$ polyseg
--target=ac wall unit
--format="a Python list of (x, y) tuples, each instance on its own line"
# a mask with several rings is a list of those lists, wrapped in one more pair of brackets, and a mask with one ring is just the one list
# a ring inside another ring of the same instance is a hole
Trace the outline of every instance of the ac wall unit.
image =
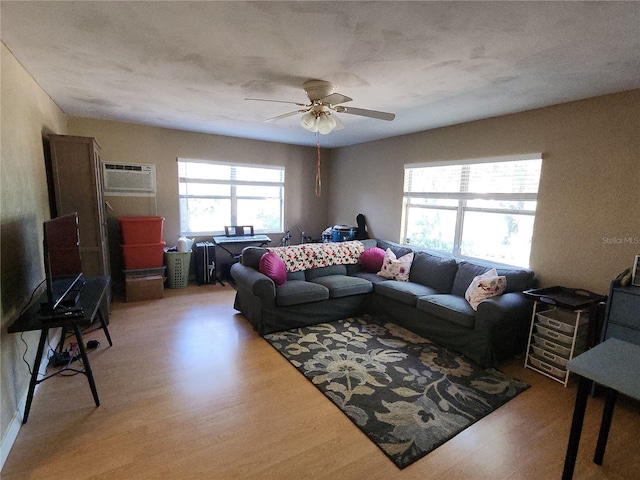
[(103, 162), (104, 195), (109, 196), (155, 196), (156, 192), (156, 172), (154, 164), (130, 164), (109, 162), (111, 163)]

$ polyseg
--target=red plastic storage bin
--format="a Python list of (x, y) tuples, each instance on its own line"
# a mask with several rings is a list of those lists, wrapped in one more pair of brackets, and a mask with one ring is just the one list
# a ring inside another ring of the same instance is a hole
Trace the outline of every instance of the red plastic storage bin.
[(164, 264), (163, 260), (164, 256), (165, 241), (159, 243), (132, 245), (121, 245), (125, 270), (131, 270), (153, 268), (162, 267)]
[(162, 242), (162, 234), (164, 217), (152, 216), (134, 216), (130, 217), (117, 217), (121, 227), (122, 237), (122, 244), (127, 245), (141, 245), (154, 244)]

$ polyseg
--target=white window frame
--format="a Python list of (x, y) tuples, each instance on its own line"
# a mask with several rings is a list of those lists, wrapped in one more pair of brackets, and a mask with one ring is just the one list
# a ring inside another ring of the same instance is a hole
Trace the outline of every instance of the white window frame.
[[(285, 166), (277, 166), (208, 160), (184, 158), (177, 158), (179, 172), (179, 163), (204, 163), (219, 166), (227, 166), (233, 168), (252, 168), (268, 170), (277, 170), (281, 172), (281, 181), (259, 181), (237, 180), (232, 172), (232, 179), (189, 179), (178, 175), (179, 193), (179, 207), (181, 235), (197, 236), (216, 235), (224, 234), (225, 225), (221, 225), (220, 229), (209, 231), (182, 231), (182, 198), (218, 199), (231, 200), (230, 225), (247, 225), (243, 220), (238, 218), (238, 199), (247, 200), (245, 199), (262, 200), (268, 198), (263, 196), (237, 196), (237, 186), (278, 187), (280, 192), (279, 201), (279, 225), (277, 229), (265, 229), (255, 228), (254, 233), (266, 234), (271, 233), (282, 233), (284, 226), (285, 177)], [(230, 187), (230, 195), (200, 195), (188, 193), (188, 184), (186, 194), (180, 194), (180, 183), (185, 183), (213, 185), (224, 185)]]
[[(462, 255), (461, 248), (465, 213), (470, 212), (509, 214), (535, 217), (536, 210), (515, 210), (496, 208), (480, 208), (467, 206), (468, 200), (492, 200), (537, 202), (538, 189), (534, 192), (507, 193), (499, 192), (470, 192), (465, 189), (466, 183), (462, 180), (468, 172), (471, 165), (478, 164), (519, 161), (536, 160), (542, 161), (543, 157), (542, 153), (479, 158), (454, 161), (448, 161), (425, 163), (404, 164), (404, 180), (401, 231), (401, 243), (410, 243), (410, 239), (407, 238), (409, 209), (414, 208), (455, 211), (456, 215), (455, 229), (453, 245), (453, 251), (445, 251), (457, 258), (474, 258)], [(408, 170), (444, 166), (462, 166), (459, 191), (445, 192), (417, 192), (407, 191), (408, 182), (407, 178)], [(457, 200), (457, 206), (410, 205), (411, 198)]]

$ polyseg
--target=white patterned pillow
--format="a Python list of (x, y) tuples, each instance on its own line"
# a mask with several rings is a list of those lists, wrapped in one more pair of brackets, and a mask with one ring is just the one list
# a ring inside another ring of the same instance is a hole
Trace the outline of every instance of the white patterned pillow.
[(506, 276), (498, 276), (496, 268), (494, 268), (474, 278), (465, 293), (465, 298), (474, 310), (477, 310), (478, 304), (485, 299), (500, 295), (505, 291), (506, 285)]
[(377, 274), (383, 277), (400, 281), (408, 281), (411, 265), (415, 254), (411, 252), (403, 256), (398, 259), (391, 249), (387, 248), (382, 264), (381, 270)]

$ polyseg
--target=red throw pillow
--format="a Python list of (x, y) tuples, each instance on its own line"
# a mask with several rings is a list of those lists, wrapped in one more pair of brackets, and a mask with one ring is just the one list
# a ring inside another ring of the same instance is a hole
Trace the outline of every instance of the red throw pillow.
[(385, 253), (383, 249), (376, 247), (372, 247), (363, 251), (360, 256), (359, 262), (362, 266), (363, 270), (370, 273), (377, 273), (381, 269)]
[(268, 252), (263, 254), (259, 262), (259, 271), (273, 280), (276, 285), (281, 285), (286, 282), (287, 276), (286, 266), (283, 260), (274, 252)]

